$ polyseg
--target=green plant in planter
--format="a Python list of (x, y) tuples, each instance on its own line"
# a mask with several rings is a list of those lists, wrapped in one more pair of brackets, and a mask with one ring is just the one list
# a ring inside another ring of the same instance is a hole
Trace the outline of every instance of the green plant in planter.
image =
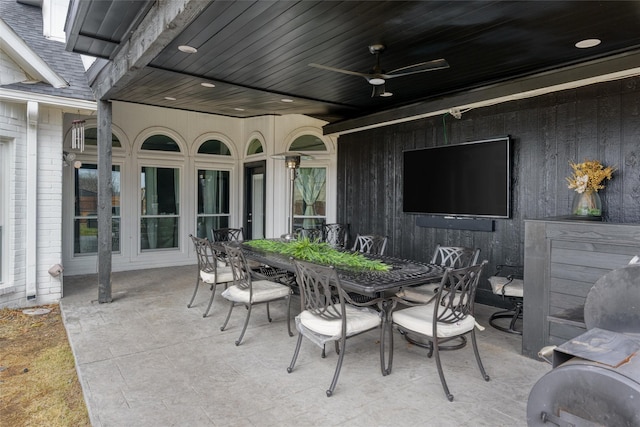
[(341, 268), (347, 268), (378, 271), (388, 271), (390, 266), (380, 261), (368, 259), (360, 253), (347, 252), (336, 250), (326, 243), (311, 241), (307, 237), (299, 240), (288, 242), (272, 240), (255, 240), (244, 242), (244, 244), (256, 249), (283, 254), (298, 259), (325, 265), (332, 265)]

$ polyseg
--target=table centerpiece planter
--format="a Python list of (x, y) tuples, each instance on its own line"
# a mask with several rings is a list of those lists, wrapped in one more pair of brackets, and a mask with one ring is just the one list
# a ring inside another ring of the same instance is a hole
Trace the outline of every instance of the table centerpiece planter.
[(383, 262), (375, 259), (371, 259), (358, 252), (354, 252), (337, 250), (326, 243), (312, 241), (306, 237), (298, 240), (289, 240), (267, 239), (246, 241), (244, 244), (254, 249), (278, 253), (290, 257), (319, 264), (328, 265), (332, 265), (338, 268), (346, 268), (355, 270), (374, 271), (388, 271), (391, 267)]

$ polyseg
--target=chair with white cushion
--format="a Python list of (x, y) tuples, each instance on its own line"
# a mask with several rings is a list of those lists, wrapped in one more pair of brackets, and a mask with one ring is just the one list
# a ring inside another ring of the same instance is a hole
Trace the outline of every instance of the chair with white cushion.
[[(445, 246), (438, 244), (431, 259), (430, 264), (453, 268), (461, 268), (476, 264), (479, 258), (480, 250), (467, 247)], [(404, 288), (397, 293), (397, 296), (408, 301), (418, 303), (428, 303), (433, 299), (438, 289), (439, 281), (436, 281), (417, 286)]]
[[(502, 264), (497, 266), (495, 274), (488, 279), (491, 285), (492, 291), (495, 294), (510, 302), (512, 308), (496, 312), (491, 315), (489, 322), (496, 329), (509, 333), (522, 335), (522, 327), (521, 322), (523, 318), (523, 309), (524, 283), (522, 277), (523, 266)], [(504, 322), (498, 319), (509, 319), (508, 326), (504, 326)]]
[(287, 370), (290, 374), (294, 368), (300, 349), (303, 336), (323, 348), (324, 355), (324, 346), (327, 342), (334, 341), (336, 350), (339, 356), (331, 385), (326, 392), (328, 398), (332, 395), (337, 383), (346, 350), (346, 339), (381, 326), (381, 318), (378, 312), (363, 305), (371, 305), (376, 303), (360, 304), (353, 302), (342, 288), (337, 272), (333, 267), (319, 265), (294, 259), (301, 300), (301, 312), (296, 318), (296, 327), (299, 333), (293, 357)]
[(224, 245), (225, 250), (233, 275), (233, 285), (228, 287), (221, 295), (230, 302), (230, 308), (221, 330), (225, 330), (234, 307), (241, 304), (247, 308), (247, 315), (241, 333), (235, 344), (240, 346), (247, 327), (253, 306), (259, 304), (266, 304), (268, 322), (272, 321), (269, 310), (269, 303), (278, 300), (286, 300), (287, 304), (287, 325), (289, 336), (293, 336), (290, 325), (290, 296), (292, 292), (289, 286), (269, 280), (253, 280), (252, 273), (240, 246)]
[(207, 238), (199, 238), (193, 235), (190, 235), (195, 247), (198, 263), (198, 272), (194, 292), (190, 301), (186, 307), (191, 308), (196, 296), (200, 283), (210, 284), (211, 295), (206, 309), (202, 317), (207, 316), (214, 300), (217, 285), (223, 283), (228, 283), (233, 281), (233, 275), (230, 267), (227, 266), (223, 254), (216, 250)]
[[(484, 380), (488, 382), (490, 378), (486, 373), (479, 355), (475, 333), (476, 323), (474, 315), (474, 302), (477, 285), (483, 269), (487, 262), (486, 260), (479, 264), (457, 269), (448, 268), (445, 273), (439, 285), (436, 297), (431, 303), (424, 305), (418, 305), (394, 311), (391, 316), (391, 322), (403, 333), (409, 332), (418, 335), (431, 342), (429, 357), (434, 352), (439, 376), (445, 393), (450, 402), (454, 396), (450, 392), (443, 373), (440, 357), (440, 345), (444, 342), (470, 334), (477, 364)], [(390, 353), (394, 347), (391, 339)], [(391, 362), (387, 371), (391, 372)], [(388, 359), (392, 361), (392, 352)]]

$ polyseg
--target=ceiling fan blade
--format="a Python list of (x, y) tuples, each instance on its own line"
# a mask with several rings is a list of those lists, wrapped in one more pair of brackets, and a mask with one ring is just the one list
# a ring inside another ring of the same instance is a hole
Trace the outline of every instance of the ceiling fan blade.
[(404, 76), (419, 73), (436, 70), (449, 68), (449, 65), (447, 61), (442, 59), (435, 60), (419, 63), (404, 67), (396, 69), (382, 75), (382, 77), (386, 79), (391, 78)]
[(317, 68), (341, 73), (351, 75), (363, 77), (368, 80), (368, 79), (372, 77), (370, 74), (351, 71), (332, 67), (319, 64), (311, 63), (310, 62), (309, 66)]

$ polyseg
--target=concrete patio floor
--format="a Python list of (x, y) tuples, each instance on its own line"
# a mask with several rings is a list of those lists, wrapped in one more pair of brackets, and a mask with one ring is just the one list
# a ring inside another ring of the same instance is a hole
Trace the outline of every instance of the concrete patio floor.
[[(488, 325), (487, 319), (496, 308), (476, 305), (477, 320), (487, 328), (477, 333), (481, 357), (491, 380), (486, 383), (481, 377), (470, 345), (462, 349), (441, 353), (445, 375), (455, 401), (448, 402), (441, 387), (434, 359), (427, 359), (425, 349), (409, 344), (395, 331), (393, 373), (383, 378), (379, 364), (379, 331), (373, 331), (348, 340), (343, 367), (334, 395), (328, 399), (324, 393), (331, 381), (337, 358), (332, 346), (323, 360), (317, 346), (305, 339), (294, 371), (290, 375), (287, 370), (297, 338), (287, 336), (285, 303), (277, 302), (271, 305), (272, 323), (268, 323), (264, 305), (255, 306), (243, 343), (235, 346), (246, 312), (242, 307), (235, 308), (226, 331), (219, 331), (229, 306), (218, 290), (209, 317), (202, 317), (211, 291), (201, 286), (194, 308), (185, 307), (193, 291), (197, 269), (196, 265), (113, 273), (113, 303), (98, 304), (97, 275), (66, 277), (61, 308), (93, 426), (418, 426), (526, 426), (526, 405), (529, 392), (537, 380), (552, 368), (547, 364), (520, 355), (521, 337), (499, 332)], [(292, 318), (299, 310), (299, 298), (292, 299)]]

